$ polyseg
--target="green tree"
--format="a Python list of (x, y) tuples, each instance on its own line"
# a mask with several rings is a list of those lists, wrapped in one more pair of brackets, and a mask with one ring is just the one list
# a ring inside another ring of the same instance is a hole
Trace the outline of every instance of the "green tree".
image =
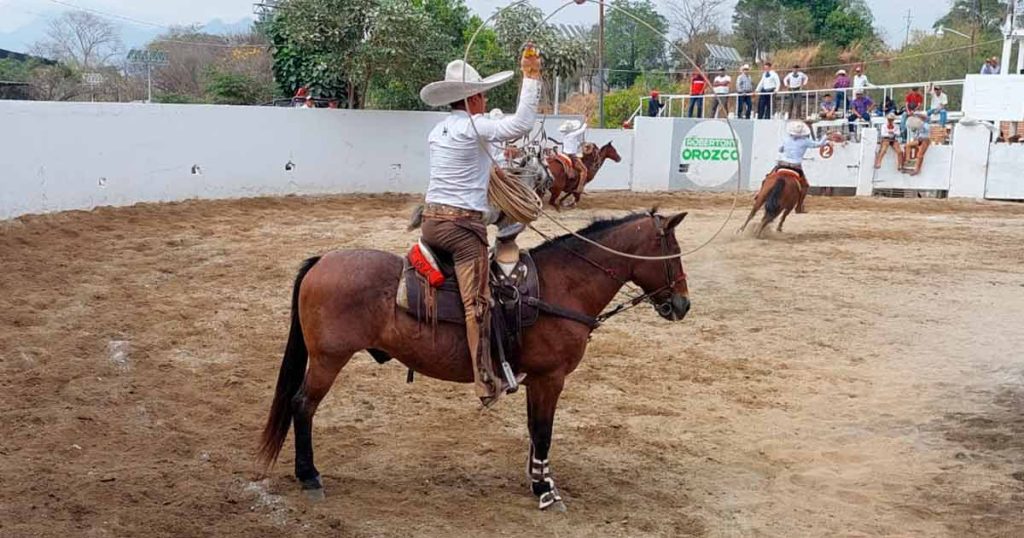
[[(666, 44), (661, 34), (665, 34), (668, 26), (666, 18), (658, 12), (654, 4), (649, 0), (613, 0), (611, 9), (607, 18), (605, 33), (606, 66), (613, 70), (609, 82), (614, 85), (631, 86), (641, 70), (664, 68)], [(619, 9), (631, 13), (655, 29), (656, 33)]]
[(755, 58), (759, 58), (780, 47), (784, 41), (784, 28), (785, 14), (782, 5), (776, 0), (739, 0), (735, 9), (733, 17), (733, 29), (736, 40), (743, 52)]
[(560, 77), (566, 82), (578, 76), (588, 64), (593, 56), (594, 47), (590, 36), (578, 37), (565, 35), (543, 21), (545, 15), (538, 9), (529, 5), (519, 4), (502, 13), (495, 21), (495, 33), (498, 45), (507, 59), (507, 66), (515, 65), (514, 59), (519, 57), (520, 51), (527, 41), (532, 42), (539, 48), (544, 62), (545, 87), (549, 90), (553, 90), (555, 77)]
[(389, 87), (396, 80), (411, 88), (429, 74), (436, 74), (437, 66), (443, 64), (452, 47), (451, 39), (429, 15), (423, 5), (403, 0), (284, 0), (266, 29), (273, 47), (275, 76), (285, 92), (289, 93), (301, 86), (308, 85), (319, 95), (342, 97), (349, 108), (363, 108), (372, 87)]
[(857, 43), (875, 43), (879, 41), (872, 27), (873, 19), (870, 9), (863, 0), (816, 0), (812, 2), (804, 0), (739, 0), (733, 16), (733, 28), (737, 42), (744, 52), (758, 58), (785, 47), (804, 46), (821, 43), (842, 48)]
[(980, 32), (986, 32), (995, 33), (1000, 32), (1008, 12), (1008, 2), (997, 0), (955, 0), (949, 12), (935, 23), (935, 27), (944, 26), (956, 28), (972, 28)]
[(826, 19), (824, 25), (825, 31), (830, 37), (830, 42), (840, 47), (848, 47), (854, 43), (871, 40), (875, 35), (871, 25), (871, 21), (850, 10), (841, 9), (832, 12)]
[(213, 103), (218, 104), (241, 105), (256, 105), (264, 103), (271, 99), (273, 90), (264, 83), (250, 76), (238, 73), (214, 71), (209, 75), (206, 90), (207, 98)]

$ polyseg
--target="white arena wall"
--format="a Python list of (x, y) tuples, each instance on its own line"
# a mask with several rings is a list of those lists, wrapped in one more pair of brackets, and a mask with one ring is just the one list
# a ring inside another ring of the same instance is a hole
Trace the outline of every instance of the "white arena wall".
[[(292, 194), (424, 192), (428, 177), (427, 133), (444, 115), (438, 112), (365, 111), (198, 105), (158, 105), (0, 101), (0, 220), (26, 214), (150, 202)], [(809, 151), (805, 163), (813, 186), (855, 187), (860, 195), (870, 195), (875, 188), (948, 189), (950, 196), (1024, 200), (1024, 145), (991, 144), (992, 133), (983, 127), (959, 125), (951, 145), (931, 148), (922, 175), (913, 177), (897, 173), (889, 159), (879, 172), (872, 167), (877, 138), (869, 131), (860, 143), (848, 143), (828, 161)], [(699, 179), (697, 172), (681, 173), (681, 140), (702, 121), (666, 118), (637, 118), (635, 130), (591, 129), (587, 139), (600, 145), (611, 140), (623, 158), (621, 163), (608, 162), (590, 188), (597, 190), (667, 191), (680, 189), (726, 191), (735, 187), (735, 179), (724, 180), (720, 186)], [(744, 189), (754, 190), (776, 159), (783, 121), (733, 121), (746, 140), (739, 149)], [(555, 139), (564, 116), (544, 118), (545, 132)]]

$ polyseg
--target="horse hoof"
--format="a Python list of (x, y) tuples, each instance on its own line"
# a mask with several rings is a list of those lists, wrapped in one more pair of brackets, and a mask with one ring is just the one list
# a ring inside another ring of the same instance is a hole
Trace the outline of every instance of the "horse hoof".
[(302, 489), (303, 494), (308, 501), (316, 503), (325, 500), (325, 494), (323, 488), (317, 489)]
[(316, 476), (312, 478), (300, 481), (302, 491), (306, 498), (312, 501), (320, 501), (324, 499), (325, 495), (320, 476)]
[(546, 512), (557, 513), (567, 513), (567, 507), (565, 503), (560, 500), (552, 504), (543, 510)]

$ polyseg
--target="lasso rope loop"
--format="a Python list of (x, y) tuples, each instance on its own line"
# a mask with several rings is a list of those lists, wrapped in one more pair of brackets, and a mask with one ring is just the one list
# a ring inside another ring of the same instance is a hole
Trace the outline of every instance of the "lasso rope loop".
[[(684, 257), (705, 248), (717, 238), (728, 224), (735, 212), (742, 186), (742, 163), (737, 159), (737, 183), (732, 205), (728, 214), (718, 230), (697, 247), (685, 252), (664, 256), (641, 256), (612, 249), (579, 234), (545, 211), (540, 197), (520, 180), (513, 169), (504, 169), (504, 175), (492, 170), (488, 196), (490, 201), (514, 220), (529, 225), (531, 229), (539, 232), (531, 223), (542, 215), (563, 230), (581, 240), (609, 253), (628, 258), (649, 261), (661, 261)], [(589, 3), (606, 7), (625, 15), (660, 37), (678, 52), (681, 57), (691, 64), (696, 72), (707, 79), (707, 74), (687, 53), (667, 36), (639, 17), (627, 10), (603, 0), (584, 0)], [(528, 0), (518, 0), (496, 11), (478, 27), (467, 44), (463, 60), (468, 65), (471, 50), (480, 32), (491, 22), (506, 12), (518, 6), (530, 5)], [(576, 0), (568, 0), (538, 23), (527, 36), (527, 44), (535, 33), (557, 14), (570, 5), (577, 4)], [(492, 162), (494, 169), (502, 169), (481, 137), (477, 128), (472, 113), (468, 118), (481, 146)], [(727, 116), (725, 120), (734, 143), (739, 146), (738, 136), (730, 120)], [(469, 111), (468, 97), (464, 101)], [(463, 83), (467, 81), (463, 69)]]

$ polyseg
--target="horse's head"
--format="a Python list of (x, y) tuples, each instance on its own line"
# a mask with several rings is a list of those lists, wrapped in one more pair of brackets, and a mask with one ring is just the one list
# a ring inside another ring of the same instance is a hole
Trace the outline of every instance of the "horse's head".
[(611, 159), (617, 163), (621, 162), (622, 158), (614, 147), (611, 142), (609, 142), (600, 148), (600, 156), (602, 160), (607, 159)]
[[(648, 294), (657, 311), (663, 318), (673, 321), (682, 320), (690, 309), (686, 274), (680, 257), (675, 257), (668, 260), (636, 260), (632, 267), (630, 280), (643, 289), (644, 293)], [(680, 254), (681, 250), (675, 236), (675, 229), (687, 215), (686, 211), (670, 217), (661, 216), (652, 210), (646, 223), (640, 223), (640, 230), (644, 238), (636, 254), (640, 256), (657, 257)]]

